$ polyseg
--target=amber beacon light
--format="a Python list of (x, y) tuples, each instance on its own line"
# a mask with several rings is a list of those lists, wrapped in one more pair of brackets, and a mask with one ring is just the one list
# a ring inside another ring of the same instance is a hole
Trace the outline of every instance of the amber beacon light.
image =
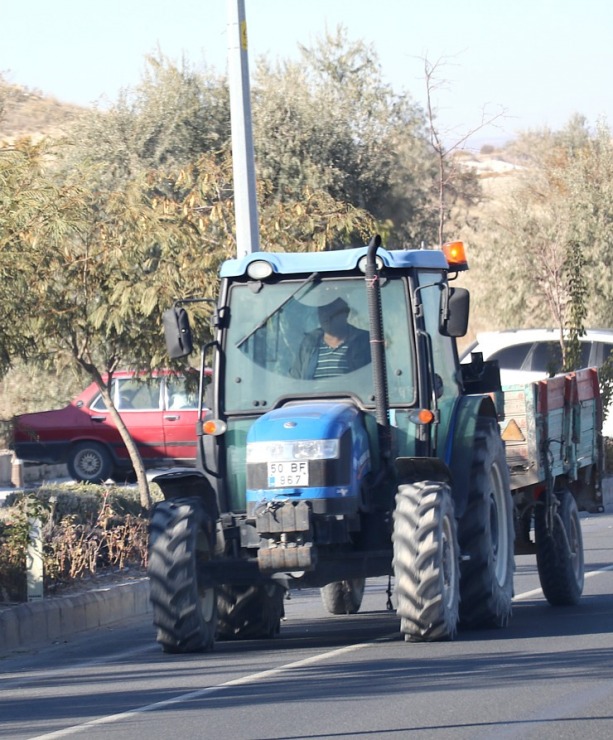
[(463, 241), (454, 241), (442, 244), (442, 250), (446, 258), (451, 269), (459, 271), (468, 269), (468, 265)]

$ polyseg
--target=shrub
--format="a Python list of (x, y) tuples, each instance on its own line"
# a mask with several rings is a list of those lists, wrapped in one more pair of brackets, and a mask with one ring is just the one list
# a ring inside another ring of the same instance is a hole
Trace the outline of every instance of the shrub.
[(141, 509), (137, 490), (85, 485), (67, 489), (59, 485), (43, 486), (35, 492), (10, 494), (0, 516), (0, 601), (22, 601), (26, 599), (26, 564), (30, 533), (30, 520), (35, 517), (42, 521), (44, 591), (48, 595), (75, 581), (104, 572), (122, 571), (129, 567), (144, 568), (147, 563), (147, 534), (148, 516)]

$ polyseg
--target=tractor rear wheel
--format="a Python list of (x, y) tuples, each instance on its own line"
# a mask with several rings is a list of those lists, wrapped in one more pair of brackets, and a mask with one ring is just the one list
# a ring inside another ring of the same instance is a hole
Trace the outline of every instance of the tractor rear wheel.
[(262, 585), (240, 586), (222, 585), (218, 591), (218, 639), (261, 639), (272, 638), (279, 634), (281, 620), (284, 615), (284, 601), (286, 589), (274, 581)]
[(460, 621), (463, 627), (473, 628), (487, 626), (503, 627), (509, 622), (512, 606), (514, 565), (514, 536), (513, 505), (510, 490), (508, 468), (503, 444), (494, 419), (479, 419), (475, 435), (474, 455), (466, 510), (459, 523), (459, 541), (462, 558), (461, 567), (461, 581)]
[(358, 578), (330, 583), (320, 589), (322, 600), (325, 607), (328, 612), (335, 615), (348, 614), (354, 614), (359, 611), (362, 601), (365, 585), (365, 578)]
[(546, 509), (544, 505), (537, 505), (535, 512), (535, 537), (538, 573), (543, 592), (550, 604), (557, 606), (576, 605), (579, 601), (584, 587), (584, 557), (581, 525), (576, 502), (570, 491), (564, 490), (556, 493), (559, 504), (553, 515), (553, 529), (548, 531), (546, 519)]
[(407, 641), (437, 641), (453, 639), (457, 629), (459, 602), (459, 553), (454, 506), (449, 487), (443, 483), (432, 481), (425, 481), (417, 483), (401, 485), (398, 490), (394, 515), (393, 548), (393, 564), (396, 582), (397, 612), (401, 619), (401, 630)]
[(149, 555), (148, 570), (154, 624), (157, 628), (157, 639), (165, 652), (172, 653), (202, 652), (213, 648), (217, 623), (216, 591), (213, 585), (205, 582), (199, 574), (199, 564), (212, 558), (213, 550), (211, 536), (213, 527), (198, 498), (186, 498), (164, 501), (156, 504), (152, 514), (149, 530)]

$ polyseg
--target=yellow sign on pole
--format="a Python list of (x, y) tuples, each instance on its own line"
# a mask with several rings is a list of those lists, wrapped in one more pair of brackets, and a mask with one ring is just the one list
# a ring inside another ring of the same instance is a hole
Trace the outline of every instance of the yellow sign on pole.
[(248, 47), (247, 40), (247, 25), (246, 20), (243, 20), (240, 27), (241, 46), (244, 51), (246, 51)]

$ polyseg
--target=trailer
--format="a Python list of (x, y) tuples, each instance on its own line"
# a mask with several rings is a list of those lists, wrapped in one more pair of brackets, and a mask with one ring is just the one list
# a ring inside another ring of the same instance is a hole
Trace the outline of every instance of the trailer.
[(552, 605), (577, 604), (582, 591), (584, 575), (583, 549), (579, 511), (598, 513), (604, 511), (602, 487), (603, 468), (602, 407), (597, 369), (587, 368), (523, 385), (504, 386), (501, 393), (502, 401), (499, 423), (509, 470), (515, 517), (515, 554), (535, 553), (540, 580), (545, 596)]

